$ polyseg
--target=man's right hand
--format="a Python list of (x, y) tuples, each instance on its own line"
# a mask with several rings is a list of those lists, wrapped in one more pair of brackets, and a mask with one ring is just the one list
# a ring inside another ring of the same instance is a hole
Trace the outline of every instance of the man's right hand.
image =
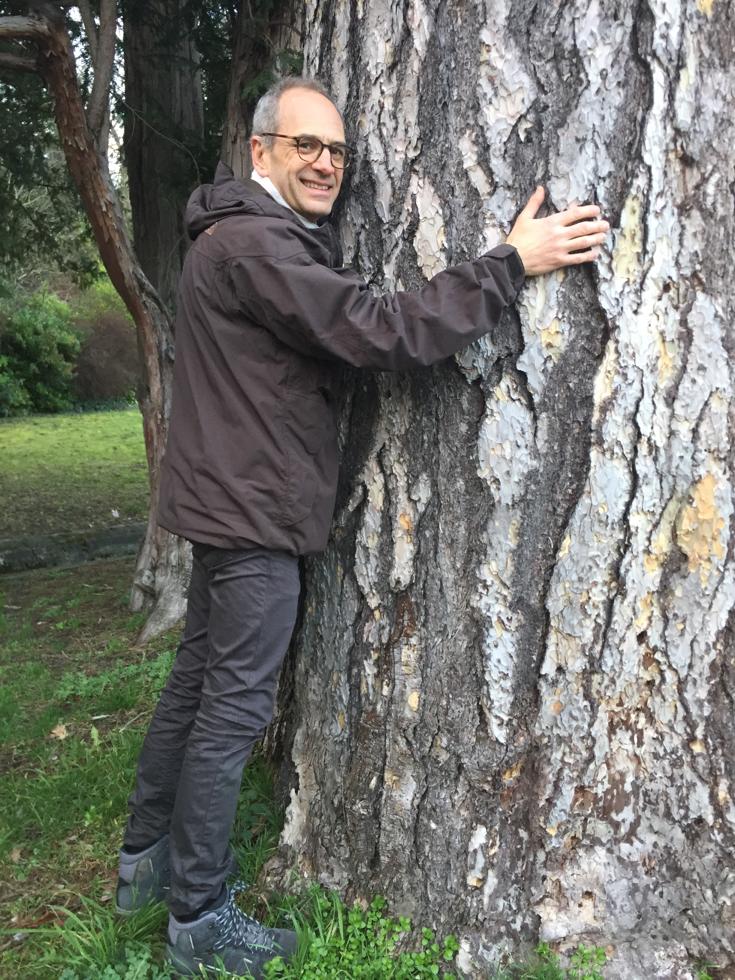
[(527, 276), (541, 275), (569, 265), (576, 265), (595, 260), (599, 254), (599, 247), (605, 240), (610, 229), (608, 222), (600, 219), (600, 208), (595, 205), (573, 206), (566, 210), (540, 219), (535, 217), (544, 199), (545, 193), (543, 188), (539, 186), (531, 197), (516, 221), (506, 241), (518, 250)]

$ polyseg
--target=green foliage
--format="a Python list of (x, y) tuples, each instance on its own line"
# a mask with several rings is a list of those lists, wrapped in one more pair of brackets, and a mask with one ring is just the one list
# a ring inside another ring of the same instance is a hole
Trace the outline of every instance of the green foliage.
[(21, 381), (14, 373), (11, 359), (0, 353), (0, 415), (9, 416), (25, 414), (31, 409), (30, 397)]
[(62, 948), (65, 965), (58, 980), (163, 980), (174, 975), (167, 967), (160, 967), (154, 963), (150, 940), (151, 933), (160, 932), (166, 917), (163, 905), (145, 907), (133, 917), (122, 919), (113, 915), (110, 910), (88, 899), (82, 899), (82, 911), (66, 913), (64, 924), (36, 931), (37, 938), (48, 937), (52, 946), (41, 953), (39, 966), (59, 967), (58, 949)]
[(76, 670), (64, 673), (56, 688), (56, 700), (61, 703), (85, 701), (92, 705), (96, 713), (117, 711), (133, 707), (140, 699), (143, 692), (149, 692), (151, 696), (157, 694), (163, 686), (173, 663), (174, 651), (164, 651), (155, 659), (134, 663), (117, 663), (97, 674)]
[(62, 411), (71, 407), (73, 365), (80, 348), (80, 341), (72, 326), (72, 316), (68, 304), (51, 293), (41, 291), (25, 296), (19, 292), (14, 294), (6, 288), (5, 294), (0, 300), (0, 415), (7, 416), (20, 414), (27, 411), (46, 412)]
[(282, 77), (301, 74), (303, 70), (303, 52), (288, 48), (275, 53), (270, 64), (253, 76), (244, 81), (240, 89), (240, 98), (245, 105), (254, 105), (258, 98), (266, 92), (269, 87)]
[(121, 960), (114, 965), (107, 965), (104, 969), (93, 966), (89, 967), (81, 967), (79, 972), (68, 967), (60, 974), (59, 980), (167, 980), (174, 977), (174, 973), (166, 965), (160, 966), (152, 962), (152, 953), (149, 947), (144, 944), (127, 942), (122, 949)]
[(73, 293), (69, 300), (61, 299), (45, 287), (29, 292), (0, 279), (0, 416), (15, 416), (32, 412), (57, 412), (76, 407), (86, 408), (128, 405), (133, 403), (139, 371), (136, 337), (132, 319), (108, 277), (104, 275), (85, 290)]
[[(283, 813), (274, 803), (273, 792), (274, 774), (271, 766), (257, 753), (250, 761), (246, 769), (241, 789), (240, 800), (231, 839), (232, 846), (242, 878), (247, 881), (255, 881), (262, 867), (275, 850), (283, 824)], [(254, 908), (253, 913), (260, 911)]]
[(201, 147), (193, 148), (200, 173), (209, 180), (213, 174), (220, 156), (221, 148), (222, 126), (226, 111), (233, 52), (236, 18), (226, 6), (213, 0), (189, 4), (196, 14), (192, 35), (201, 59), (202, 92), (204, 109), (204, 139)]
[(85, 827), (93, 837), (106, 837), (125, 809), (132, 776), (142, 740), (140, 732), (129, 730), (109, 733), (103, 737), (92, 723), (83, 737), (71, 735), (58, 742), (52, 766), (38, 765), (3, 776), (1, 781), (3, 797), (8, 803), (4, 808), (0, 830), (0, 855), (4, 857), (19, 840), (32, 847), (32, 856), (25, 867), (28, 873), (35, 864), (45, 860), (61, 840)]
[(604, 950), (598, 947), (588, 947), (582, 944), (571, 954), (567, 968), (562, 965), (559, 957), (547, 943), (542, 943), (535, 949), (535, 956), (529, 963), (512, 967), (498, 974), (496, 980), (605, 980), (601, 970), (606, 962), (606, 955)]
[(0, 265), (6, 274), (18, 277), (27, 285), (37, 285), (49, 272), (62, 271), (81, 284), (88, 283), (98, 276), (99, 263), (98, 254), (75, 187), (69, 175), (63, 155), (59, 148), (51, 98), (38, 76), (17, 72), (0, 81), (0, 251)]
[[(459, 948), (455, 937), (450, 936), (440, 943), (429, 928), (420, 929), (419, 938), (411, 943), (411, 922), (405, 917), (394, 919), (388, 915), (385, 899), (377, 896), (364, 911), (358, 904), (347, 910), (338, 896), (313, 888), (309, 894), (309, 907), (298, 918), (297, 925), (301, 940), (299, 952), (288, 965), (278, 958), (266, 966), (266, 977), (272, 980), (378, 980), (389, 977), (393, 980), (419, 980), (423, 978), (440, 978), (448, 980), (456, 975), (449, 970)], [(410, 945), (418, 946), (418, 949), (405, 949)]]

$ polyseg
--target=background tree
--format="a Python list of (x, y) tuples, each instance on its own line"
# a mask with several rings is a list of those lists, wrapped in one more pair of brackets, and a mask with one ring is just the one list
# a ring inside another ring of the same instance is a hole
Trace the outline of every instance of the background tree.
[(326, 556), (307, 563), (306, 604), (288, 702), (276, 734), (285, 750), (284, 782), (293, 788), (274, 879), (295, 868), (355, 898), (384, 893), (396, 909), (461, 937), (460, 964), (476, 977), (510, 950), (542, 940), (611, 944), (611, 977), (691, 977), (693, 956), (732, 966), (735, 930), (733, 466), (733, 294), (730, 267), (734, 222), (735, 66), (731, 3), (503, 2), (337, 5), (318, 0), (310, 7), (304, 60), (336, 92), (359, 150), (343, 227), (348, 254), (381, 288), (414, 287), (444, 266), (475, 255), (501, 239), (537, 182), (547, 186), (550, 209), (596, 199), (613, 225), (612, 247), (596, 265), (533, 280), (495, 334), (436, 369), (408, 375), (347, 375), (340, 419), (346, 454), (333, 536)]
[(26, 15), (12, 15), (0, 17), (1, 71), (39, 73), (51, 95), (59, 137), (69, 171), (79, 193), (104, 265), (135, 322), (144, 377), (138, 393), (143, 420), (151, 490), (151, 509), (145, 541), (140, 551), (130, 605), (135, 609), (154, 605), (143, 635), (149, 635), (175, 622), (183, 612), (183, 593), (188, 576), (187, 553), (182, 542), (157, 527), (155, 513), (158, 496), (160, 462), (164, 448), (169, 405), (173, 345), (169, 313), (142, 270), (133, 251), (108, 166), (109, 83), (112, 76), (117, 22), (115, 0), (101, 0), (98, 21), (88, 16), (88, 42), (94, 76), (85, 106), (64, 5), (42, 2), (28, 4)]
[(84, 286), (95, 276), (99, 265), (97, 250), (88, 225), (81, 210), (80, 200), (59, 147), (51, 100), (38, 79), (29, 73), (16, 72), (10, 80), (0, 79), (0, 246), (0, 267), (4, 278), (27, 287), (39, 286), (50, 270), (58, 271)]
[(301, 5), (287, 0), (274, 3), (270, 0), (260, 0), (256, 3), (241, 3), (235, 29), (226, 112), (222, 134), (220, 157), (238, 177), (249, 176), (251, 167), (248, 145), (250, 124), (257, 100), (275, 79), (285, 75), (301, 73), (302, 65), (301, 57), (303, 9)]
[(193, 187), (200, 183), (199, 165), (202, 158), (204, 130), (202, 77), (193, 24), (197, 12), (184, 0), (125, 0), (124, 9), (125, 103), (125, 160), (129, 185), (135, 251), (146, 274), (170, 309), (174, 308), (178, 281), (188, 241), (183, 225), (184, 206)]

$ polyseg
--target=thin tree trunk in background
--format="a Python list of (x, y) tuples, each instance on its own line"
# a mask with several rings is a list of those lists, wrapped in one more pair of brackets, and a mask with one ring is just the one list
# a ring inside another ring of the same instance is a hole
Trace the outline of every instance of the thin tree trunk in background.
[(301, 49), (302, 5), (288, 0), (280, 0), (268, 13), (259, 13), (257, 4), (241, 3), (236, 30), (225, 119), (222, 140), (221, 159), (229, 166), (237, 177), (249, 176), (251, 167), (248, 143), (252, 116), (257, 100), (271, 80), (296, 68), (295, 61)]
[(188, 243), (183, 221), (184, 208), (190, 192), (201, 182), (194, 154), (201, 146), (204, 129), (200, 58), (193, 42), (186, 3), (181, 0), (126, 0), (124, 7), (125, 93), (126, 104), (124, 149), (128, 176), (135, 249), (144, 271), (170, 309), (174, 308), (180, 273)]
[(364, 273), (386, 288), (413, 287), (444, 266), (476, 255), (500, 239), (537, 182), (547, 187), (552, 208), (596, 199), (613, 225), (612, 248), (596, 266), (531, 280), (496, 334), (436, 369), (407, 375), (353, 374), (346, 378), (342, 423), (345, 454), (334, 531), (328, 553), (306, 566), (306, 607), (292, 676), (283, 678), (292, 700), (275, 730), (292, 790), (274, 880), (293, 868), (354, 898), (385, 894), (394, 909), (461, 939), (460, 965), (468, 977), (486, 976), (492, 964), (543, 939), (567, 949), (583, 941), (610, 947), (609, 978), (692, 979), (695, 959), (735, 966), (735, 591), (733, 557), (734, 294), (731, 283), (735, 125), (735, 71), (732, 3), (502, 2), (337, 5), (314, 0), (307, 6), (306, 67), (332, 85), (360, 150), (342, 226), (348, 253)]
[[(135, 250), (148, 279), (153, 283), (170, 311), (174, 309), (179, 278), (188, 243), (183, 221), (186, 200), (194, 187), (201, 182), (194, 153), (200, 148), (204, 129), (200, 58), (191, 34), (190, 12), (183, 0), (126, 0), (124, 5), (125, 95), (126, 103), (124, 148), (128, 177)], [(163, 452), (155, 464), (155, 492), (152, 496), (146, 540), (138, 557), (133, 590), (133, 608), (153, 607), (141, 637), (142, 641), (169, 627), (183, 614), (190, 570), (189, 544), (157, 527), (158, 471)], [(165, 431), (168, 423), (173, 363), (173, 346), (168, 347), (171, 354), (164, 364), (166, 392)], [(162, 451), (165, 446), (165, 435), (162, 431)]]

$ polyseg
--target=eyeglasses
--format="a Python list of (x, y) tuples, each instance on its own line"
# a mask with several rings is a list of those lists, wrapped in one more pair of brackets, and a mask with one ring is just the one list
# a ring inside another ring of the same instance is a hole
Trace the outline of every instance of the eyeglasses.
[(352, 161), (353, 152), (352, 148), (343, 143), (328, 144), (323, 142), (315, 137), (308, 135), (293, 137), (283, 134), (268, 132), (264, 132), (257, 135), (288, 139), (294, 142), (299, 157), (306, 162), (313, 163), (320, 158), (325, 148), (329, 151), (330, 158), (332, 165), (335, 169), (346, 169)]

